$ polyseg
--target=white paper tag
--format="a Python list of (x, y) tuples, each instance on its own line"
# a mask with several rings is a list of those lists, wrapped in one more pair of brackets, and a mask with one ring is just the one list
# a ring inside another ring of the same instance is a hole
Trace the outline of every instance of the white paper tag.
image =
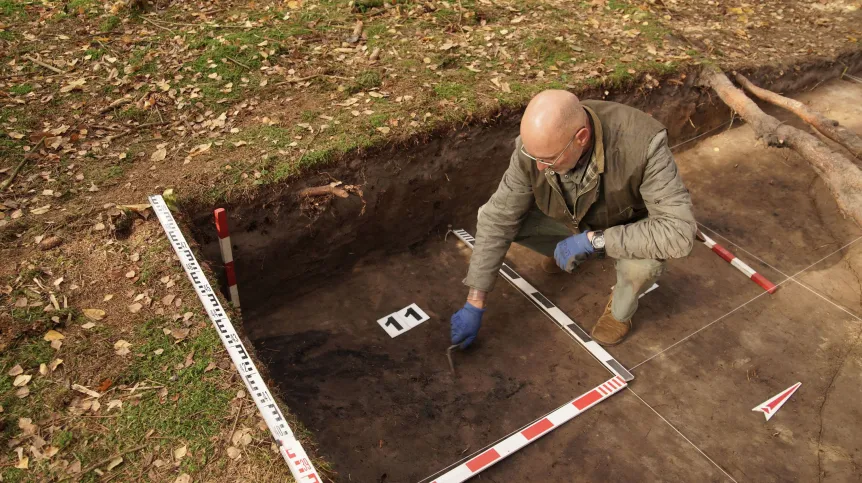
[(376, 321), (392, 338), (396, 337), (426, 321), (430, 318), (423, 310), (414, 303), (407, 307), (382, 318)]

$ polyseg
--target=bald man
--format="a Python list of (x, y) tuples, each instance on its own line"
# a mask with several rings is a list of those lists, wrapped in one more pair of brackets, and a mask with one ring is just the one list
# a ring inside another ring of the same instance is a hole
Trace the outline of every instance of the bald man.
[(488, 292), (492, 290), (505, 255), (513, 241), (544, 255), (541, 268), (550, 273), (571, 272), (589, 258), (611, 257), (616, 260), (617, 281), (604, 312), (591, 330), (592, 338), (606, 347), (621, 343), (632, 328), (632, 318), (638, 306), (638, 298), (665, 271), (665, 259), (686, 257), (692, 249), (696, 228), (690, 196), (679, 174), (667, 142), (666, 127), (645, 113), (618, 103), (591, 100), (582, 102), (571, 92), (548, 89), (531, 100), (522, 118), (510, 164), (494, 194), (479, 211), (476, 239), (465, 284), (470, 287), (465, 306), (451, 317), (451, 342), (465, 348), (473, 342), (479, 330)]

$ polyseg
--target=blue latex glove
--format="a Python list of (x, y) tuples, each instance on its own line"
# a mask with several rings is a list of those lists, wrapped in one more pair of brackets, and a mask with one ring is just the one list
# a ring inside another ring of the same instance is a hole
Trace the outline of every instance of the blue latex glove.
[(485, 310), (478, 308), (467, 302), (465, 306), (452, 315), (451, 320), (451, 344), (461, 344), (461, 348), (464, 349), (474, 341), (481, 326), (481, 319)]
[(594, 248), (589, 240), (586, 231), (567, 238), (557, 244), (554, 255), (557, 265), (564, 271), (570, 272), (590, 255), (594, 252)]

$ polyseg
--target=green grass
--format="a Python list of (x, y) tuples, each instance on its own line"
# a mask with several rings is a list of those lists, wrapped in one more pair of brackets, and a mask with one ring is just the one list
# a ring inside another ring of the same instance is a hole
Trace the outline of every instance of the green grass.
[(100, 60), (107, 52), (107, 50), (100, 48), (92, 48), (84, 51), (84, 58), (88, 57), (92, 60)]
[(347, 87), (346, 92), (349, 94), (353, 94), (357, 92), (363, 91), (380, 86), (382, 82), (382, 78), (379, 72), (375, 70), (365, 70), (355, 77), (357, 78)]
[(121, 19), (115, 15), (111, 15), (104, 19), (101, 23), (99, 27), (101, 32), (109, 32), (113, 30), (121, 23)]
[(25, 5), (28, 4), (20, 0), (0, 0), (0, 19), (9, 18), (14, 19), (26, 16)]
[[(167, 383), (170, 378), (172, 390), (163, 404), (155, 391), (150, 391), (138, 405), (125, 405), (120, 416), (114, 420), (114, 430), (109, 438), (116, 444), (129, 445), (137, 441), (141, 441), (149, 430), (155, 430), (160, 437), (180, 439), (189, 442), (192, 450), (213, 445), (210, 438), (216, 434), (229, 408), (228, 401), (236, 394), (227, 389), (219, 389), (216, 380), (219, 371), (203, 372), (217, 352), (222, 350), (222, 344), (215, 330), (209, 326), (198, 336), (176, 344), (172, 336), (164, 334), (161, 327), (176, 327), (167, 318), (153, 318), (136, 328), (135, 340), (143, 342), (132, 347), (134, 354), (140, 354), (118, 379), (117, 384), (132, 384), (147, 380), (157, 383)], [(187, 355), (194, 349), (194, 363), (187, 368), (176, 369), (177, 364), (184, 362)], [(159, 356), (153, 352), (158, 349), (164, 350)]]
[(564, 42), (555, 39), (542, 37), (534, 37), (526, 40), (525, 45), (532, 58), (537, 59), (546, 67), (556, 64), (558, 62), (568, 61), (575, 53), (569, 45)]
[(26, 84), (21, 84), (10, 87), (9, 90), (10, 93), (16, 95), (25, 95), (30, 93), (33, 89), (32, 85), (25, 83)]
[(463, 84), (455, 82), (444, 82), (434, 86), (434, 90), (437, 96), (450, 99), (456, 99), (464, 97), (469, 91), (469, 87)]

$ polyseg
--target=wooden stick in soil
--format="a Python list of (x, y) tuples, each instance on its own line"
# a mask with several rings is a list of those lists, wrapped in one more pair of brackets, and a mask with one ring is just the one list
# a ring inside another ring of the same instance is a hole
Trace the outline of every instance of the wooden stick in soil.
[(320, 196), (331, 194), (343, 198), (349, 197), (349, 193), (345, 190), (337, 186), (329, 185), (322, 185), (324, 186), (311, 187), (302, 189), (299, 193), (299, 196), (303, 197)]
[(837, 121), (828, 118), (818, 111), (807, 106), (799, 101), (785, 97), (763, 88), (756, 86), (740, 74), (736, 74), (736, 79), (746, 90), (763, 100), (792, 112), (830, 139), (846, 148), (857, 158), (862, 162), (862, 139), (853, 132), (839, 125)]
[(26, 54), (23, 58), (33, 63), (52, 71), (58, 74), (64, 74), (65, 72), (60, 69), (31, 57)]
[(742, 91), (734, 86), (722, 71), (704, 72), (704, 81), (714, 89), (722, 100), (752, 126), (757, 137), (764, 140), (769, 146), (790, 147), (802, 156), (827, 185), (842, 212), (852, 218), (858, 225), (862, 227), (862, 171), (846, 157), (833, 151), (812, 134), (781, 123), (775, 118), (766, 114)]
[(19, 172), (29, 159), (30, 155), (37, 155), (37, 152), (44, 143), (45, 136), (40, 139), (40, 140), (30, 152), (24, 155), (23, 159), (19, 163), (13, 170), (10, 174), (9, 178), (2, 183), (0, 183), (0, 192), (1, 192), (8, 188), (13, 182)]

